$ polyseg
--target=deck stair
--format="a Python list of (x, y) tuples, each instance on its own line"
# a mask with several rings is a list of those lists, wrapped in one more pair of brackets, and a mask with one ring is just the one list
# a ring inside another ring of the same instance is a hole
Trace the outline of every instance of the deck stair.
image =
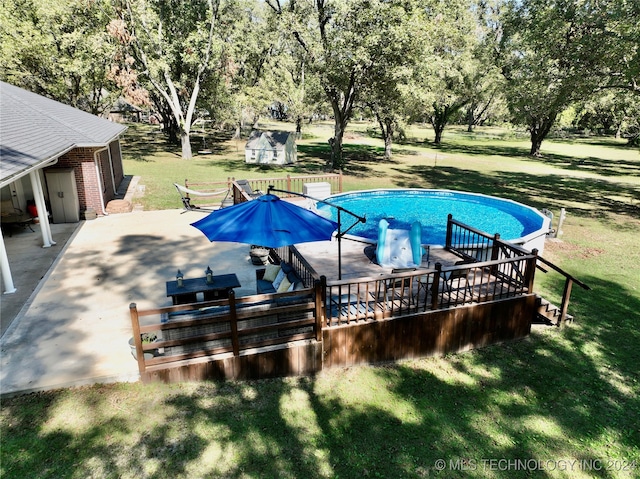
[[(534, 319), (533, 324), (538, 324), (560, 326), (559, 319), (560, 321), (560, 308), (539, 296), (536, 297), (537, 309), (536, 318)], [(565, 322), (572, 322), (574, 316), (567, 314), (565, 318)]]

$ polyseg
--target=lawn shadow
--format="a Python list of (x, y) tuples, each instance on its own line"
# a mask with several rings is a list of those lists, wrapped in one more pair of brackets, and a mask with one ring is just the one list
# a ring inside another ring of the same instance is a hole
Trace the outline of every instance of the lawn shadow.
[(605, 216), (609, 214), (626, 214), (635, 218), (640, 218), (640, 191), (631, 189), (625, 184), (589, 178), (571, 177), (560, 178), (555, 175), (539, 175), (521, 172), (501, 172), (495, 175), (453, 167), (415, 165), (396, 169), (399, 174), (395, 183), (400, 187), (411, 187), (460, 190), (490, 195), (495, 195), (523, 203), (540, 209), (545, 208), (558, 210), (564, 207), (571, 210), (572, 214), (588, 216)]
[[(543, 151), (542, 157), (533, 157), (529, 155), (529, 150), (523, 147), (494, 144), (485, 144), (478, 142), (472, 144), (448, 143), (444, 142), (436, 150), (450, 154), (481, 157), (488, 156), (495, 156), (525, 159), (533, 163), (540, 163), (550, 165), (554, 167), (575, 171), (587, 172), (603, 176), (623, 176), (627, 175), (640, 176), (640, 161), (636, 162), (621, 160), (610, 160), (596, 157), (578, 158), (574, 156), (548, 152)], [(612, 147), (611, 143), (607, 145), (608, 147)], [(576, 147), (581, 146), (577, 142)]]
[[(412, 360), (380, 366), (329, 370), (316, 377), (243, 381), (202, 382), (192, 385), (176, 385), (171, 390), (150, 384), (139, 390), (143, 397), (120, 396), (117, 385), (91, 387), (77, 400), (72, 389), (37, 395), (3, 403), (3, 416), (13, 418), (3, 431), (10, 440), (3, 447), (3, 469), (13, 477), (61, 477), (69, 469), (82, 478), (94, 475), (121, 477), (359, 477), (462, 477), (475, 470), (496, 478), (531, 478), (530, 468), (489, 469), (493, 460), (555, 461), (572, 459), (588, 463), (618, 459), (631, 462), (640, 440), (637, 418), (640, 413), (640, 392), (637, 380), (640, 334), (636, 325), (640, 301), (624, 286), (590, 276), (582, 279), (594, 288), (590, 291), (576, 291), (572, 303), (577, 321), (561, 330), (554, 328), (532, 334), (529, 338), (433, 360)], [(65, 403), (92, 416), (91, 426), (70, 432), (55, 424)], [(580, 319), (593, 309), (624, 320), (612, 321), (603, 314), (597, 324), (582, 323)], [(119, 438), (131, 436), (131, 421), (141, 421), (149, 426), (126, 443)], [(27, 430), (38, 435), (39, 447), (29, 446)], [(601, 457), (595, 452), (604, 441), (611, 457)], [(615, 477), (604, 468), (595, 472), (600, 477)], [(49, 460), (51, 447), (57, 451), (55, 461)], [(356, 370), (359, 383), (353, 383)]]

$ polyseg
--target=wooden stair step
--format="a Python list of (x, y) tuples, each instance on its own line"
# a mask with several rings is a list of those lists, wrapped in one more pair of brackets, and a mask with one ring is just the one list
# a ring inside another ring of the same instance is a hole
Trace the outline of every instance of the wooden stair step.
[[(536, 316), (538, 320), (544, 323), (550, 324), (559, 325), (560, 308), (554, 305), (548, 301), (543, 298), (538, 296), (536, 299), (537, 305), (538, 307)], [(565, 317), (565, 322), (573, 322), (573, 316), (568, 314)]]

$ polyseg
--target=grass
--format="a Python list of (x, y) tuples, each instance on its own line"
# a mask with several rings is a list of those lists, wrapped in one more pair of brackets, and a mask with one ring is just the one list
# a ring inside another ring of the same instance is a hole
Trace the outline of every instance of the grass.
[[(7, 478), (211, 478), (296, 477), (367, 478), (478, 477), (637, 478), (640, 470), (640, 377), (638, 369), (640, 362), (640, 256), (636, 242), (640, 231), (640, 159), (637, 152), (605, 138), (544, 142), (542, 159), (529, 159), (527, 138), (505, 129), (484, 129), (471, 136), (461, 129), (447, 130), (443, 146), (433, 148), (428, 131), (415, 127), (407, 131), (408, 141), (396, 146), (393, 161), (382, 162), (381, 142), (371, 135), (371, 125), (355, 122), (345, 148), (349, 162), (345, 171), (345, 189), (410, 186), (458, 189), (499, 195), (558, 212), (562, 206), (569, 212), (559, 241), (548, 242), (543, 255), (592, 287), (590, 292), (574, 287), (570, 310), (577, 320), (567, 328), (537, 330), (527, 339), (461, 354), (378, 366), (326, 371), (314, 377), (242, 382), (208, 382), (171, 385), (113, 384), (47, 392), (3, 400), (0, 421), (2, 440), (0, 475)], [(123, 144), (126, 174), (140, 175), (145, 188), (144, 208), (181, 207), (171, 183), (192, 179), (210, 181), (322, 171), (328, 148), (329, 125), (309, 128), (299, 147), (301, 162), (293, 167), (271, 169), (245, 165), (232, 140), (216, 142), (216, 154), (184, 161), (147, 129), (132, 128)], [(538, 290), (557, 303), (564, 284), (556, 274), (538, 274)]]

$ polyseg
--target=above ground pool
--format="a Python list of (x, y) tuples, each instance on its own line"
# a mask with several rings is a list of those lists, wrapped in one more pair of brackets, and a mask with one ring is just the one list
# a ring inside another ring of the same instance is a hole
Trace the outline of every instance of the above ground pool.
[[(525, 245), (528, 241), (545, 236), (549, 228), (549, 218), (535, 209), (510, 200), (479, 194), (444, 190), (406, 189), (384, 189), (349, 192), (328, 197), (327, 201), (366, 218), (367, 222), (356, 225), (348, 234), (376, 242), (378, 238), (378, 226), (381, 219), (386, 219), (389, 223), (389, 228), (410, 230), (413, 222), (419, 221), (422, 227), (421, 243), (425, 245), (445, 245), (448, 214), (452, 214), (454, 219), (491, 235), (499, 233), (502, 239)], [(318, 213), (337, 221), (337, 209), (325, 204), (317, 202)], [(351, 215), (342, 213), (341, 221), (343, 230), (353, 223)]]

